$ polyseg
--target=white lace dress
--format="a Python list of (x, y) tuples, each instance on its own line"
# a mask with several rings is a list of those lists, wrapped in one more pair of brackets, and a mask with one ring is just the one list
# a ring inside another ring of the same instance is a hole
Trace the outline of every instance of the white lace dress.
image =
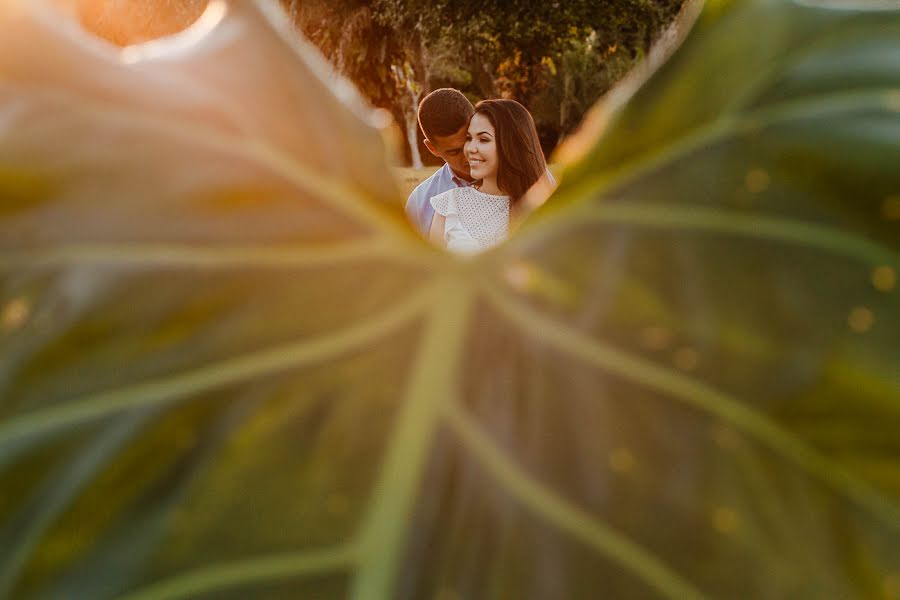
[(431, 203), (437, 213), (446, 218), (444, 233), (447, 248), (452, 251), (469, 254), (479, 252), (497, 244), (506, 238), (508, 231), (510, 201), (508, 196), (500, 196), (483, 193), (472, 187), (458, 187), (432, 197)]

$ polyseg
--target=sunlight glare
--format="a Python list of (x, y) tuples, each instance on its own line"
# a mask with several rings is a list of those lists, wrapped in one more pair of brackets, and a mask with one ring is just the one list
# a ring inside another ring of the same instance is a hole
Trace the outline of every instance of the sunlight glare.
[(227, 14), (227, 2), (223, 0), (211, 0), (202, 14), (193, 24), (186, 29), (176, 34), (155, 40), (124, 47), (120, 53), (120, 59), (127, 64), (132, 64), (143, 61), (156, 59), (167, 56), (177, 56), (184, 53), (197, 45), (218, 26)]

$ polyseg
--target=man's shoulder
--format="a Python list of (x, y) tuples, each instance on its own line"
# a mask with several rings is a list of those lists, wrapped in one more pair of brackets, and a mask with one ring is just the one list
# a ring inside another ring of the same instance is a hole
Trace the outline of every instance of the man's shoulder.
[(449, 168), (445, 163), (444, 165), (427, 178), (418, 184), (412, 191), (408, 199), (408, 203), (416, 199), (422, 199), (419, 201), (427, 201), (433, 196), (450, 188), (445, 184), (449, 183), (450, 187), (454, 185), (451, 179), (446, 172)]

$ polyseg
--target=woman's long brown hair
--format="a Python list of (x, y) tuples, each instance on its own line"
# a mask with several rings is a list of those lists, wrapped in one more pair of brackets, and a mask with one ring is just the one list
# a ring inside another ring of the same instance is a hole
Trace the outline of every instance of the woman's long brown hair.
[(509, 195), (512, 203), (516, 203), (525, 193), (547, 171), (546, 162), (539, 141), (533, 118), (525, 107), (516, 101), (509, 99), (490, 99), (479, 102), (475, 107), (475, 114), (484, 114), (494, 127), (498, 154), (497, 186), (505, 193)]

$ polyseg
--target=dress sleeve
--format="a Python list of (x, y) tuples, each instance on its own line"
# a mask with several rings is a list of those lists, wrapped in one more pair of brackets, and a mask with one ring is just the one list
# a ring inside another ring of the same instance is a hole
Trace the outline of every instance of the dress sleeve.
[(432, 197), (430, 201), (436, 212), (445, 217), (456, 212), (456, 204), (453, 192), (453, 190), (447, 191)]

